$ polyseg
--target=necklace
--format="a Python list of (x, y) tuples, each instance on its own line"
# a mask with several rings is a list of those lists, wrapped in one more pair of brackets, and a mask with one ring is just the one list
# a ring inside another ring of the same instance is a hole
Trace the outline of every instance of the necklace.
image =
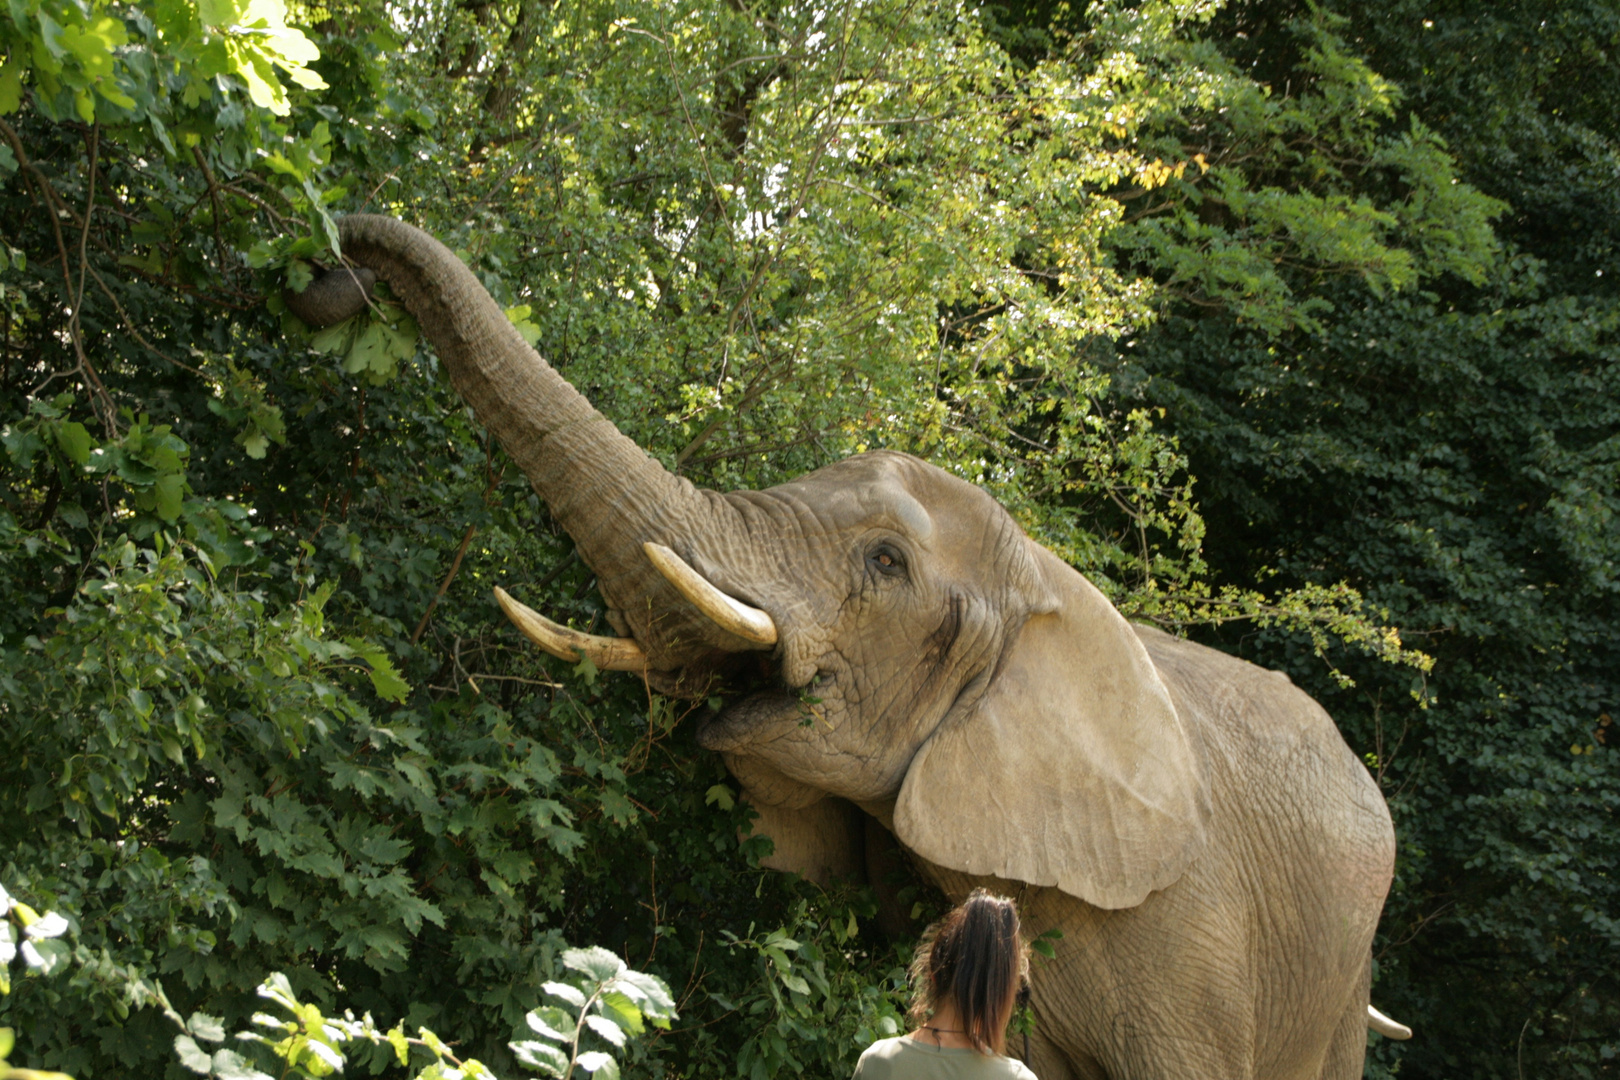
[(960, 1029), (949, 1029), (926, 1024), (921, 1026), (921, 1030), (927, 1031), (933, 1033), (933, 1037), (937, 1048), (944, 1048), (940, 1036), (943, 1034), (956, 1034), (967, 1035), (967, 1031)]

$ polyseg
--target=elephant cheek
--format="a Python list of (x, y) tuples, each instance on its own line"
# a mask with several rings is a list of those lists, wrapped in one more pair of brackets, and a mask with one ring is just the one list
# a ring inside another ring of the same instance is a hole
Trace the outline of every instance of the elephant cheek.
[(722, 755), (728, 769), (741, 785), (751, 802), (791, 810), (804, 809), (825, 798), (825, 791), (787, 776), (767, 762), (752, 755), (728, 752)]

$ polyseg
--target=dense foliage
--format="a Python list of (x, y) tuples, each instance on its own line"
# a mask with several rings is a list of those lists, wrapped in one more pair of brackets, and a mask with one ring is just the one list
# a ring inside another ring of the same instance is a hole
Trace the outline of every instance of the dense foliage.
[[(1115, 385), (1126, 402), (1162, 407), (1189, 458), (1209, 527), (1208, 557), (1219, 581), (1351, 582), (1436, 661), (1417, 703), (1410, 673), (1345, 657), (1356, 687), (1336, 688), (1289, 633), (1215, 633), (1211, 639), (1258, 662), (1285, 669), (1322, 699), (1385, 787), (1402, 845), (1378, 950), (1377, 1001), (1426, 1035), (1406, 1045), (1375, 1047), (1378, 1063), (1405, 1076), (1608, 1076), (1620, 1051), (1620, 895), (1615, 878), (1620, 790), (1611, 724), (1620, 698), (1620, 588), (1620, 369), (1616, 234), (1620, 132), (1614, 121), (1620, 18), (1611, 4), (1342, 4), (1341, 34), (1407, 91), (1390, 105), (1393, 129), (1427, 126), (1456, 150), (1461, 176), (1501, 202), (1501, 256), (1480, 276), (1430, 261), (1401, 293), (1298, 271), (1291, 276), (1321, 310), (1288, 329), (1256, 323), (1237, 308), (1180, 304), (1121, 352)], [(1221, 16), (1232, 56), (1266, 82), (1309, 95), (1317, 77), (1296, 28), (1308, 10), (1275, 3), (1244, 5)], [(1388, 179), (1371, 173), (1358, 182), (1373, 192)]]
[[(51, 977), (21, 976), (0, 1004), (22, 1060), (78, 1075), (188, 1073), (173, 1016), (244, 1028), (272, 971), (298, 1008), (371, 1012), (382, 1030), (430, 1028), (503, 1075), (574, 945), (599, 944), (670, 985), (680, 1019), (627, 1047), (626, 1068), (652, 1075), (842, 1075), (864, 1043), (898, 1024), (905, 944), (877, 932), (871, 895), (766, 873), (722, 764), (694, 746), (689, 705), (531, 653), (488, 598), (500, 583), (552, 617), (591, 627), (601, 614), (589, 574), (396, 313), (311, 336), (279, 300), (332, 258), (332, 214), (378, 208), (421, 224), (457, 248), (540, 351), (639, 443), (700, 484), (761, 487), (870, 446), (910, 450), (985, 486), (1135, 616), (1199, 626), (1319, 690), (1385, 783), (1407, 840), (1380, 968), (1379, 999), (1426, 1035), (1403, 1060), (1382, 1044), (1374, 1067), (1427, 1076), (1507, 1065), (1501, 1043), (1457, 1041), (1475, 1022), (1524, 1027), (1523, 1050), (1546, 1071), (1609, 1060), (1615, 903), (1606, 880), (1614, 789), (1598, 716), (1614, 696), (1601, 628), (1613, 619), (1612, 315), (1501, 216), (1548, 174), (1533, 163), (1521, 189), (1445, 149), (1467, 117), (1529, 163), (1606, 161), (1598, 85), (1527, 149), (1504, 109), (1535, 108), (1507, 82), (1492, 99), (1455, 74), (1443, 109), (1389, 83), (1428, 77), (1408, 32), (1382, 37), (1322, 10), (1177, 2), (1101, 5), (1075, 16), (872, 0), (839, 6), (512, 0), (282, 8), (276, 0), (13, 0), (0, 19), (0, 663), (0, 883), (72, 922), (72, 954)], [(349, 1068), (399, 1069), (398, 1045), (364, 1037), (348, 1048)], [(414, 1068), (449, 1060), (419, 1037)], [(918, 916), (937, 901), (910, 882)]]

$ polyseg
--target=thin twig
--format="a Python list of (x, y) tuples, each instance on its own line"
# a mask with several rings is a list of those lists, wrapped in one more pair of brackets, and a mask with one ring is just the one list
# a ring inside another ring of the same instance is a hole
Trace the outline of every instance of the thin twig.
[(468, 673), (468, 680), (479, 680), (509, 682), (555, 689), (563, 689), (563, 684), (547, 680), (540, 680), (524, 677), (505, 675), (498, 675), (479, 672), (481, 673)]
[(86, 282), (87, 258), (87, 246), (93, 218), (99, 151), (99, 137), (100, 127), (99, 122), (92, 127), (90, 138), (88, 173), (85, 211), (83, 218), (79, 246), (80, 271), (78, 284), (72, 295), (73, 309), (70, 318), (70, 334), (79, 335), (80, 319)]
[(276, 210), (261, 198), (234, 185), (220, 185), (220, 189), (245, 200), (256, 206), (274, 219), (278, 226), (284, 226), (290, 219)]
[(175, 366), (201, 377), (206, 378), (200, 370), (175, 359), (151, 343), (135, 326), (131, 318), (100, 275), (94, 269), (87, 266), (87, 270), (114, 307), (125, 327), (137, 342), (162, 359)]
[(367, 196), (360, 208), (362, 212), (369, 206), (383, 186), (396, 177), (399, 170), (395, 169), (388, 174), (380, 181), (376, 185)]
[(411, 644), (416, 645), (422, 636), (435, 609), (457, 575), (464, 555), (478, 527), (474, 524), (467, 527), (448, 572), (428, 606), (410, 639)]
[[(66, 297), (71, 304), (75, 294), (71, 273), (71, 266), (60, 222), (62, 216), (74, 216), (61, 200), (42, 172), (32, 163), (17, 133), (4, 119), (0, 119), (0, 132), (11, 146), (22, 171), (28, 176), (51, 223), (60, 259)], [(69, 337), (78, 361), (75, 371), (84, 375), (102, 410), (101, 422), (112, 437), (117, 438), (116, 409), (109, 394), (86, 354), (77, 327), (78, 304), (74, 303), (70, 318)], [(93, 199), (95, 155), (92, 149), (91, 199)], [(89, 224), (87, 220), (83, 227), (87, 235)]]
[(222, 207), (219, 192), (219, 185), (199, 145), (192, 148), (194, 157), (202, 171), (206, 182), (213, 211), (212, 229), (216, 243), (220, 265), (221, 274), (229, 281), (229, 270), (225, 244), (221, 232)]
[[(425, 631), (432, 614), (456, 577), (469, 544), (477, 528), (476, 524), (470, 524), (465, 532), (449, 570), (410, 639), (413, 645), (417, 643)], [(506, 471), (505, 464), (498, 473), (493, 470), (493, 441), (486, 441), (486, 467), (487, 485), (482, 497), (486, 508), (492, 504), (492, 497), (504, 478)]]

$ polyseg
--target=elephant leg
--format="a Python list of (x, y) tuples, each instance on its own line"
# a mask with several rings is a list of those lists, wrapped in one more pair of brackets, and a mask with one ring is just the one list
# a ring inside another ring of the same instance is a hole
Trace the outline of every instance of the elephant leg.
[(890, 831), (873, 816), (864, 813), (864, 851), (866, 879), (874, 894), (878, 907), (877, 922), (880, 929), (892, 942), (916, 936), (922, 927), (910, 917), (911, 906), (900, 899), (901, 884), (907, 877), (906, 855)]
[(1009, 1055), (1023, 1061), (1039, 1080), (1107, 1080), (1106, 1072), (1088, 1059), (1077, 1059), (1061, 1049), (1038, 1029), (1028, 1036), (1028, 1054), (1026, 1058), (1023, 1035), (1013, 1035), (1008, 1038), (1007, 1050)]
[(1370, 997), (1371, 967), (1370, 962), (1350, 997), (1348, 1006), (1341, 1016), (1330, 1041), (1320, 1074), (1320, 1080), (1360, 1080), (1363, 1074), (1367, 1040), (1367, 1005)]

